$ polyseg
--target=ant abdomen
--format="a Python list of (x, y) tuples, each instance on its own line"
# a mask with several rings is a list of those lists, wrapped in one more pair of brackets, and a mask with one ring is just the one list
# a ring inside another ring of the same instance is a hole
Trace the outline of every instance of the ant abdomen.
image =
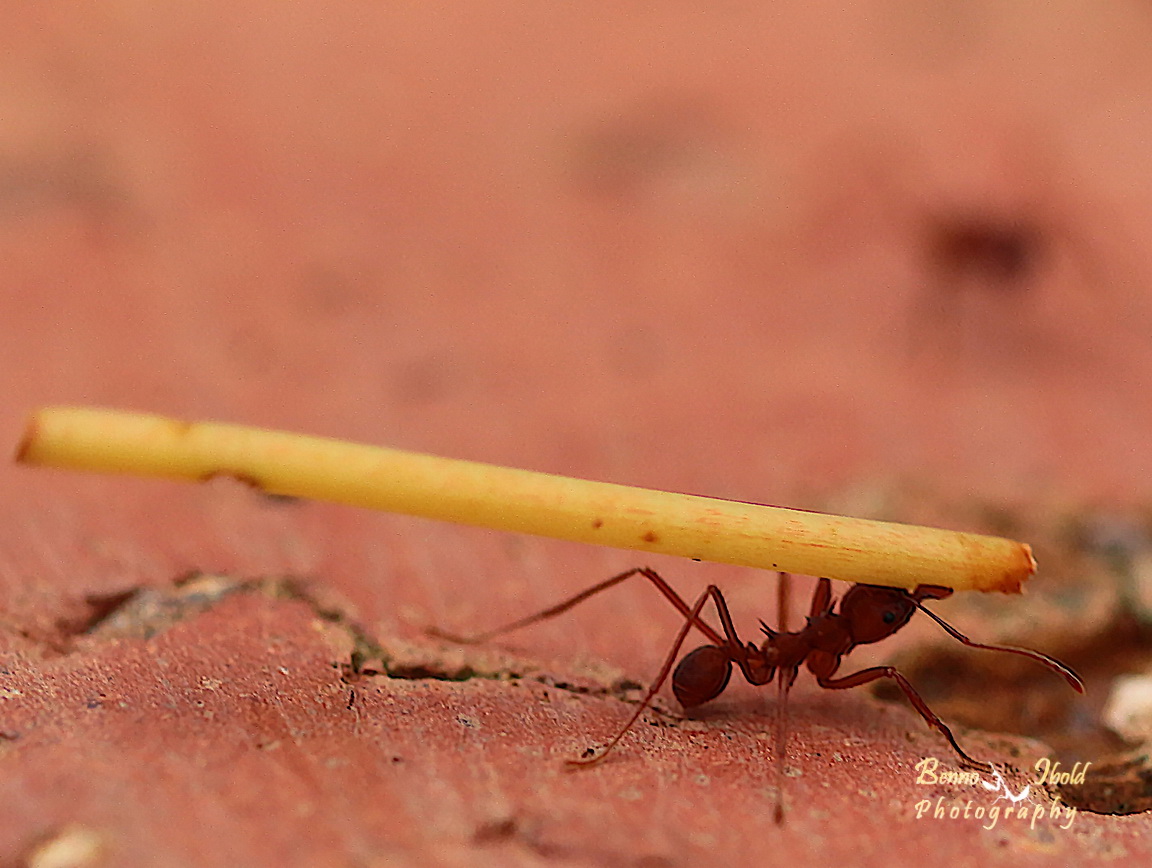
[(696, 649), (684, 657), (675, 669), (672, 679), (672, 691), (683, 708), (691, 708), (707, 702), (719, 695), (728, 684), (732, 671), (732, 662), (728, 653), (723, 649), (715, 645), (705, 645)]

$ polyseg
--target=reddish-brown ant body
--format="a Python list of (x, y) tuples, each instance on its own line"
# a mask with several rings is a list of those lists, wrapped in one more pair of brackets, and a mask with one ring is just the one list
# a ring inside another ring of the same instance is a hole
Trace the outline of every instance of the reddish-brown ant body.
[[(1076, 691), (1083, 692), (1083, 683), (1069, 667), (1051, 657), (1032, 650), (973, 642), (924, 606), (923, 602), (951, 596), (953, 589), (923, 584), (912, 590), (863, 584), (853, 585), (840, 600), (836, 611), (829, 579), (821, 578), (815, 588), (805, 626), (794, 632), (785, 631), (786, 591), (780, 591), (781, 629), (773, 630), (761, 621), (765, 638), (760, 646), (740, 639), (720, 588), (710, 584), (690, 607), (655, 570), (645, 567), (631, 569), (602, 582), (553, 607), (488, 632), (470, 637), (460, 637), (436, 631), (439, 636), (466, 643), (484, 642), (496, 636), (558, 615), (583, 601), (636, 575), (648, 579), (686, 620), (653, 683), (630, 718), (600, 753), (567, 761), (574, 765), (588, 765), (603, 761), (649, 705), (668, 677), (686, 637), (694, 626), (710, 641), (686, 655), (672, 674), (672, 690), (683, 708), (695, 708), (717, 697), (727, 687), (734, 665), (751, 685), (761, 686), (777, 679), (781, 704), (805, 664), (822, 688), (848, 689), (886, 678), (893, 679), (923, 719), (942, 734), (965, 765), (992, 771), (992, 764), (975, 760), (960, 747), (949, 728), (928, 706), (902, 674), (890, 666), (875, 666), (836, 678), (844, 657), (857, 647), (882, 641), (902, 629), (917, 610), (923, 611), (953, 637), (969, 647), (1018, 654), (1037, 661), (1063, 676)], [(700, 617), (707, 601), (713, 600), (722, 628), (718, 631)], [(787, 574), (781, 574), (781, 589), (786, 588)]]

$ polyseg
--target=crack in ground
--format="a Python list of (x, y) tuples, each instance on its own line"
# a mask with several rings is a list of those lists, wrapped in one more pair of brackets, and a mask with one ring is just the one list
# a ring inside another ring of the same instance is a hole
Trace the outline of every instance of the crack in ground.
[(1152, 762), (1147, 754), (1141, 754), (1125, 761), (1109, 762), (1092, 769), (1083, 783), (1057, 785), (1049, 788), (1066, 804), (1088, 812), (1107, 815), (1128, 815), (1144, 813), (1152, 809)]
[[(408, 642), (398, 637), (376, 638), (318, 583), (296, 576), (242, 579), (216, 574), (193, 572), (180, 577), (167, 587), (139, 587), (84, 598), (78, 607), (75, 602), (46, 629), (17, 625), (7, 626), (52, 654), (66, 655), (90, 646), (90, 642), (123, 639), (148, 640), (179, 623), (200, 616), (234, 594), (261, 594), (271, 599), (302, 603), (313, 616), (341, 632), (352, 647), (346, 659), (331, 663), (349, 689), (348, 709), (355, 705), (357, 686), (374, 677), (413, 681), (424, 680), (460, 683), (476, 679), (501, 682), (528, 682), (579, 696), (610, 698), (636, 706), (644, 686), (628, 678), (587, 675), (588, 683), (560, 676), (536, 663), (487, 646), (448, 646), (426, 642)], [(1152, 810), (1152, 766), (1146, 754), (1094, 767), (1086, 783), (1059, 787), (1061, 800), (1084, 811), (1103, 814), (1132, 814)], [(650, 709), (663, 720), (654, 725), (682, 720), (681, 716), (654, 704)], [(1147, 649), (1145, 632), (1126, 650)], [(1075, 663), (1087, 664), (1084, 655), (1075, 655)], [(986, 697), (989, 686), (986, 679), (980, 679)], [(0, 733), (0, 740), (9, 740), (9, 733)]]
[[(354, 702), (356, 685), (373, 676), (402, 680), (428, 680), (460, 683), (476, 679), (509, 682), (524, 680), (576, 695), (613, 698), (634, 704), (644, 685), (620, 676), (607, 683), (584, 684), (552, 674), (527, 659), (508, 665), (509, 654), (494, 649), (445, 648), (393, 638), (379, 641), (340, 605), (326, 598), (323, 588), (306, 579), (292, 576), (245, 579), (195, 571), (179, 577), (169, 586), (131, 588), (107, 594), (86, 596), (79, 607), (56, 618), (50, 630), (13, 627), (14, 631), (55, 655), (67, 655), (80, 650), (83, 637), (96, 640), (133, 639), (146, 641), (179, 623), (199, 616), (234, 594), (259, 593), (274, 599), (303, 603), (315, 617), (341, 631), (353, 646), (347, 660), (332, 662), (344, 682), (354, 689), (348, 707)], [(657, 713), (666, 716), (670, 713), (655, 707)], [(366, 665), (379, 661), (379, 669)]]

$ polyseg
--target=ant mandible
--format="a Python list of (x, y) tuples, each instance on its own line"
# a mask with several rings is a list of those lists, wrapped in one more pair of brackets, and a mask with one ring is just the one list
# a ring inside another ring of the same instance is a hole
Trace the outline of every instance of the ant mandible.
[[(952, 588), (922, 584), (914, 590), (855, 583), (842, 597), (835, 612), (830, 580), (821, 577), (814, 591), (806, 624), (793, 633), (783, 629), (788, 574), (780, 573), (781, 630), (773, 630), (761, 621), (765, 638), (760, 646), (741, 640), (719, 587), (710, 584), (690, 607), (657, 572), (644, 566), (620, 573), (548, 609), (487, 632), (465, 638), (434, 630), (435, 635), (466, 644), (483, 643), (497, 636), (561, 614), (589, 598), (637, 575), (648, 579), (685, 619), (660, 671), (633, 714), (599, 754), (568, 760), (568, 764), (583, 766), (599, 763), (612, 751), (652, 701), (668, 677), (681, 648), (693, 626), (710, 641), (687, 654), (672, 673), (672, 691), (683, 708), (691, 709), (718, 697), (729, 683), (734, 665), (752, 686), (766, 685), (777, 677), (781, 705), (804, 664), (825, 689), (848, 689), (886, 678), (893, 679), (925, 722), (943, 735), (964, 765), (992, 772), (994, 765), (974, 759), (960, 747), (948, 726), (931, 710), (905, 677), (892, 666), (876, 666), (835, 678), (844, 657), (858, 646), (880, 642), (903, 628), (917, 610), (924, 612), (953, 637), (968, 647), (1016, 654), (1033, 659), (1062, 675), (1076, 691), (1083, 693), (1083, 682), (1068, 666), (1040, 652), (1015, 647), (984, 644), (972, 641), (923, 605), (925, 601), (950, 597)], [(713, 600), (723, 631), (718, 631), (700, 617), (708, 600)]]

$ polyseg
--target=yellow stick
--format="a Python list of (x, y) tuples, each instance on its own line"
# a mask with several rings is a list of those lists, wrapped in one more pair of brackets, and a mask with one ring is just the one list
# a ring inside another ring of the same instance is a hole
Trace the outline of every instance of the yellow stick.
[(301, 497), (492, 528), (636, 550), (910, 589), (922, 583), (962, 590), (1017, 592), (1036, 568), (1029, 546), (1007, 539), (622, 486), (313, 437), (226, 424), (181, 421), (160, 416), (87, 408), (43, 408), (32, 416), (16, 457), (22, 463), (200, 481), (231, 475), (270, 494)]

